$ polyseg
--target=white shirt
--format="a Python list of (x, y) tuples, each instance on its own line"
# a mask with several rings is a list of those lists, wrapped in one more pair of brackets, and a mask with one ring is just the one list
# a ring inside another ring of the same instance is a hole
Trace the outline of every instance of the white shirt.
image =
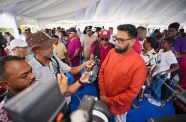
[(158, 62), (157, 58), (157, 54), (154, 49), (149, 50), (151, 51), (145, 52), (143, 49), (142, 51), (140, 55), (141, 55), (144, 60), (148, 69), (149, 67), (151, 72), (155, 67), (157, 64), (157, 60)]
[[(153, 75), (153, 76), (163, 71), (169, 70), (171, 65), (171, 64), (175, 64), (178, 63), (175, 56), (171, 50), (166, 52), (163, 52), (163, 49), (160, 49), (157, 56), (158, 56), (158, 63), (156, 69), (156, 70)], [(168, 78), (170, 78), (170, 72), (168, 75)]]

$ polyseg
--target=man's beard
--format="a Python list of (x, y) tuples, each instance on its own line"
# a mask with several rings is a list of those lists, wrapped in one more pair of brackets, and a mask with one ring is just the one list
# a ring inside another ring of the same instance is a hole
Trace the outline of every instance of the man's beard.
[(25, 87), (19, 88), (14, 88), (14, 92), (15, 90), (18, 94), (19, 93), (28, 87), (29, 86)]
[(129, 43), (125, 48), (122, 48), (115, 46), (115, 52), (121, 54), (127, 52), (129, 47)]
[(41, 52), (40, 55), (41, 55), (45, 58), (50, 60), (52, 58), (53, 54), (53, 52), (49, 54), (46, 54)]
[(50, 59), (54, 56), (53, 55), (53, 54), (46, 56), (45, 57), (45, 58)]

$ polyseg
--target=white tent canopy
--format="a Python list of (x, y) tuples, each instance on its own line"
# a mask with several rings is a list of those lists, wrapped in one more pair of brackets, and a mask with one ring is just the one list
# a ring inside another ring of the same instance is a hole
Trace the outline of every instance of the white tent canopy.
[(127, 23), (149, 25), (167, 25), (173, 22), (179, 22), (182, 26), (186, 26), (186, 0), (0, 0), (0, 26), (11, 26), (16, 24), (18, 26), (22, 24), (32, 24), (36, 25), (45, 24), (50, 24), (73, 23), (77, 23), (81, 24), (86, 23)]
[[(56, 22), (61, 20), (65, 20), (82, 12), (84, 12), (85, 9), (94, 4), (99, 0), (1, 0), (0, 5), (0, 9), (1, 13), (5, 12), (10, 14), (16, 17), (22, 18), (29, 20), (31, 20), (29, 19), (35, 20), (41, 23), (44, 22)], [(24, 20), (22, 23), (21, 21), (18, 23), (23, 24), (24, 24)], [(21, 20), (23, 19), (18, 19)]]

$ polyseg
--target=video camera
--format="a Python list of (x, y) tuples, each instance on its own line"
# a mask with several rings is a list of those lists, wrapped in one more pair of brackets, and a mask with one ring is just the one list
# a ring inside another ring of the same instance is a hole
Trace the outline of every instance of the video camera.
[(102, 101), (101, 100), (97, 100), (97, 98), (93, 96), (84, 95), (84, 96), (81, 103), (76, 111), (73, 112), (70, 117), (71, 118), (71, 122), (109, 122), (110, 116), (109, 109), (107, 105)]
[(46, 82), (40, 81), (31, 85), (31, 86), (22, 91), (22, 92), (15, 96), (5, 103), (4, 107), (6, 111), (7, 111), (10, 118), (11, 119), (15, 122), (53, 122), (57, 117), (59, 113), (65, 114), (67, 111), (67, 105), (63, 96), (55, 79), (45, 79)]
[[(8, 114), (11, 120), (15, 122), (70, 122), (68, 113), (68, 107), (64, 96), (61, 92), (59, 88), (58, 84), (55, 79), (45, 79), (45, 82), (41, 81), (38, 82), (33, 84), (11, 99), (5, 103), (4, 107)], [(71, 116), (72, 122), (76, 122), (73, 119), (78, 120), (78, 122), (108, 122), (110, 115), (108, 107), (101, 101), (97, 100), (96, 97), (90, 96), (85, 95), (82, 100), (79, 107)], [(85, 118), (82, 118), (83, 119), (88, 121), (79, 121), (79, 120), (80, 116), (84, 117)], [(77, 118), (74, 113), (78, 114), (79, 115)], [(85, 117), (84, 116), (84, 112), (87, 116), (88, 117)]]

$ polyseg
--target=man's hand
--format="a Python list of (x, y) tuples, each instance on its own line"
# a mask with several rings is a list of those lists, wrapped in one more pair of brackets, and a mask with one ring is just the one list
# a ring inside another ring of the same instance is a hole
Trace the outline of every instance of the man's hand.
[(68, 87), (68, 79), (63, 72), (57, 74), (57, 79), (59, 87), (62, 93), (67, 91)]
[(84, 63), (87, 70), (90, 71), (94, 65), (94, 60), (89, 60)]
[(100, 96), (100, 100), (105, 101), (105, 99), (108, 97), (104, 96)]
[(68, 57), (67, 56), (66, 61), (68, 64), (68, 65), (72, 66), (71, 61), (72, 60)]
[(83, 83), (89, 83), (88, 78), (89, 80), (90, 73), (86, 72), (85, 73), (84, 72), (80, 78), (80, 81)]

